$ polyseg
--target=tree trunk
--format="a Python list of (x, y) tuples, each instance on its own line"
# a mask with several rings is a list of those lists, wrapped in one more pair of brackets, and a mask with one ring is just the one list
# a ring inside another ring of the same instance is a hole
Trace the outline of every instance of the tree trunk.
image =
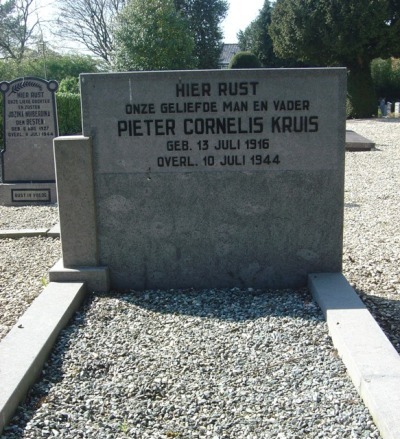
[(370, 62), (359, 65), (349, 67), (348, 78), (346, 111), (347, 109), (347, 117), (358, 118), (368, 118), (376, 115), (378, 110), (378, 103), (371, 75)]

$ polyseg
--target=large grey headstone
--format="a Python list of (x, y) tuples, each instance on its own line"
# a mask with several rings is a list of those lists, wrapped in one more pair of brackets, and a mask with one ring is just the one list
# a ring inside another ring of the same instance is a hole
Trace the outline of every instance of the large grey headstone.
[[(346, 69), (249, 70), (160, 72), (140, 72), (117, 74), (86, 74), (81, 76), (81, 85), (84, 135), (93, 142), (93, 167), (98, 256), (99, 265), (110, 267), (111, 288), (149, 288), (228, 287), (285, 288), (305, 285), (308, 272), (341, 272), (344, 177)], [(79, 195), (71, 195), (71, 210)], [(64, 231), (61, 217), (61, 236)]]
[[(58, 131), (55, 95), (58, 85), (56, 81), (48, 81), (33, 77), (20, 78), (10, 82), (0, 82), (0, 88), (3, 98), (4, 149), (2, 153), (2, 173), (4, 182), (40, 182), (55, 181), (55, 174), (53, 148), (53, 139), (58, 136)], [(29, 197), (35, 200), (35, 195), (26, 193), (24, 197)], [(41, 200), (37, 197), (36, 202)]]

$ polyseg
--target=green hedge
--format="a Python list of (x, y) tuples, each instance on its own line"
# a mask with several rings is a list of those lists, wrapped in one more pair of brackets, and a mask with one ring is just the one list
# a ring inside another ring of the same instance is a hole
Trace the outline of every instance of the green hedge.
[(371, 72), (377, 96), (379, 97), (383, 97), (392, 102), (396, 102), (400, 100), (400, 59), (391, 58), (387, 59), (379, 59), (374, 59), (371, 65)]
[(61, 135), (82, 134), (81, 119), (81, 112), (80, 95), (71, 93), (57, 93), (56, 95), (58, 118), (59, 130), (59, 134)]

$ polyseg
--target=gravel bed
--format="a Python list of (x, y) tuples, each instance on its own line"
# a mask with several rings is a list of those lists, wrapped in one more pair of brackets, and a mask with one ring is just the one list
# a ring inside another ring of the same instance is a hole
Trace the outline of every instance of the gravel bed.
[[(44, 286), (48, 281), (48, 271), (61, 256), (60, 239), (38, 237), (11, 239), (0, 239), (0, 340), (3, 338), (36, 297), (40, 294)], [(0, 229), (4, 230), (19, 229), (29, 229), (50, 228), (58, 222), (58, 207), (54, 204), (44, 206), (28, 206), (14, 207), (0, 206)]]
[(44, 285), (48, 282), (48, 271), (61, 257), (61, 251), (60, 240), (56, 238), (33, 237), (31, 238), (9, 239), (0, 239), (0, 340), (4, 337), (32, 302), (40, 293), (43, 289)]
[(4, 438), (141, 438), (247, 438), (380, 438), (375, 426), (346, 374), (345, 368), (334, 350), (320, 311), (311, 301), (307, 291), (244, 291), (234, 290), (128, 292), (116, 295), (91, 295), (83, 309), (59, 338), (41, 381), (35, 385), (26, 403), (18, 411), (13, 423), (5, 432)]
[(400, 252), (400, 119), (379, 119), (375, 120), (357, 120), (346, 123), (348, 128), (377, 143), (374, 151), (368, 152), (346, 152), (345, 214), (343, 272), (378, 322), (399, 353), (400, 353), (400, 274), (399, 270)]
[(45, 206), (26, 206), (16, 207), (0, 206), (0, 229), (4, 230), (17, 229), (31, 229), (50, 228), (58, 223), (58, 207), (55, 205), (49, 205)]
[[(128, 292), (117, 295), (91, 294), (83, 307), (59, 338), (41, 380), (34, 387), (1, 438), (198, 438), (380, 438), (379, 433), (346, 374), (345, 369), (332, 346), (322, 315), (306, 291), (267, 292), (263, 291), (206, 291)], [(400, 351), (400, 279), (398, 268), (400, 249), (399, 195), (400, 179), (400, 120), (349, 121), (347, 127), (377, 143), (374, 152), (346, 152), (346, 179), (344, 245), (344, 274), (362, 298), (396, 348)], [(8, 321), (0, 314), (1, 329), (16, 319), (24, 310), (15, 305), (31, 286), (21, 287), (22, 277), (35, 279), (38, 293), (43, 275), (34, 259), (50, 267), (59, 257), (59, 239), (25, 238), (21, 240), (0, 240), (0, 285), (6, 284), (9, 294), (0, 303), (0, 307), (8, 306)], [(29, 209), (25, 221), (16, 208), (7, 208), (7, 220), (0, 209), (1, 228), (47, 227), (54, 224), (29, 225)], [(17, 269), (4, 277), (3, 270), (24, 260), (21, 279), (13, 284), (21, 269)], [(31, 209), (32, 217), (41, 219), (36, 207)], [(50, 241), (54, 247), (54, 254), (46, 249)], [(52, 221), (48, 215), (44, 213), (45, 221)]]

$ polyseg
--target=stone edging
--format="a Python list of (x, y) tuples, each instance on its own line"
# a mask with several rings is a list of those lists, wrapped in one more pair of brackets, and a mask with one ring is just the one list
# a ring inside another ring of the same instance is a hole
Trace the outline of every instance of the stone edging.
[(59, 223), (51, 228), (29, 229), (22, 229), (0, 230), (0, 239), (4, 238), (17, 239), (24, 237), (36, 237), (40, 236), (49, 237), (60, 237), (60, 228)]
[(359, 297), (341, 273), (309, 274), (309, 289), (324, 314), (333, 343), (339, 354), (356, 389), (371, 413), (375, 423), (384, 439), (400, 439), (400, 356), (385, 335)]
[(0, 436), (3, 429), (12, 417), (20, 402), (24, 400), (29, 389), (39, 376), (60, 331), (68, 322), (83, 300), (86, 290), (84, 283), (50, 283), (25, 312), (6, 336), (0, 341)]

